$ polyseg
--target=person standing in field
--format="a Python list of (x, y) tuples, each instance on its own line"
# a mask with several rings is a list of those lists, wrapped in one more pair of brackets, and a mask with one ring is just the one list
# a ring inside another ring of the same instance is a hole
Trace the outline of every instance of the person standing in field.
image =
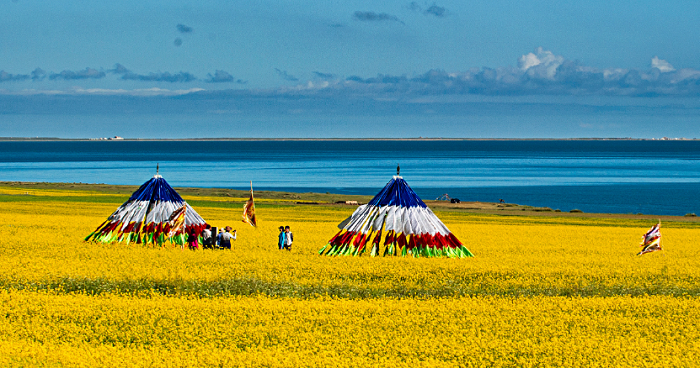
[(220, 247), (223, 249), (231, 249), (231, 241), (232, 239), (236, 240), (235, 239), (234, 235), (230, 233), (231, 228), (230, 226), (226, 226), (221, 236)]
[(285, 228), (282, 226), (280, 226), (279, 229), (280, 232), (278, 238), (278, 246), (279, 250), (282, 250), (284, 248), (286, 241), (286, 237)]
[(289, 226), (286, 226), (284, 230), (285, 236), (285, 242), (284, 247), (287, 251), (291, 251), (291, 249), (293, 241), (293, 235), (291, 231)]
[(188, 246), (190, 250), (194, 250), (198, 249), (198, 238), (195, 230), (191, 229), (188, 235), (187, 242), (188, 242)]
[(217, 248), (221, 248), (221, 239), (224, 231), (223, 228), (220, 228), (218, 233), (216, 237), (216, 246)]
[(211, 229), (211, 227), (208, 223), (205, 228), (202, 232), (202, 240), (203, 249), (212, 249), (213, 247), (213, 239)]

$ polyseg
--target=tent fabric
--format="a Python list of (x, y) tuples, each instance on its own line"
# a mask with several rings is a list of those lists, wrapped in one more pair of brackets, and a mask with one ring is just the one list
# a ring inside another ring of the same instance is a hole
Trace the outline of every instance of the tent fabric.
[[(449, 230), (441, 221), (416, 194), (401, 176), (394, 176), (390, 182), (367, 204), (359, 206), (350, 217), (339, 224), (340, 231), (318, 253), (329, 255), (362, 255), (369, 246), (371, 256), (379, 255), (380, 243), (384, 244), (384, 255), (411, 255), (415, 257), (451, 257), (455, 258), (472, 257), (473, 255)], [(382, 240), (382, 232), (386, 232), (386, 237)]]
[[(145, 183), (101, 225), (94, 232), (87, 236), (85, 240), (105, 243), (121, 241), (161, 245), (168, 241), (177, 244), (183, 244), (186, 239), (186, 235), (192, 231), (199, 235), (206, 225), (204, 220), (160, 175), (156, 175)], [(169, 221), (172, 214), (184, 206), (185, 208), (184, 226), (172, 236), (168, 236), (173, 224)]]

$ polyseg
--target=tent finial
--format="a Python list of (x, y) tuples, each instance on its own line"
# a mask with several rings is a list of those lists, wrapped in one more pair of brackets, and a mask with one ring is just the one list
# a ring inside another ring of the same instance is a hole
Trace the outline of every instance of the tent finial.
[(159, 173), (159, 163), (157, 163), (157, 170), (156, 175), (160, 174)]
[(399, 176), (400, 172), (400, 166), (401, 165), (397, 164), (397, 176)]

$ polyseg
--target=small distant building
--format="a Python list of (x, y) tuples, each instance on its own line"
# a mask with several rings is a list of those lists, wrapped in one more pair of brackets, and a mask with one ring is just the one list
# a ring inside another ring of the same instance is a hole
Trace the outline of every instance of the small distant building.
[(336, 204), (342, 204), (353, 205), (357, 205), (360, 204), (356, 201), (337, 201)]

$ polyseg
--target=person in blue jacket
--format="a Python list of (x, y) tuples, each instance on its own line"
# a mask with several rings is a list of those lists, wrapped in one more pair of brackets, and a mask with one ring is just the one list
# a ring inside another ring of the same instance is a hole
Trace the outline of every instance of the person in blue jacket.
[(280, 232), (278, 240), (278, 246), (279, 250), (283, 250), (286, 243), (286, 235), (285, 231), (284, 226), (280, 226), (279, 229)]

